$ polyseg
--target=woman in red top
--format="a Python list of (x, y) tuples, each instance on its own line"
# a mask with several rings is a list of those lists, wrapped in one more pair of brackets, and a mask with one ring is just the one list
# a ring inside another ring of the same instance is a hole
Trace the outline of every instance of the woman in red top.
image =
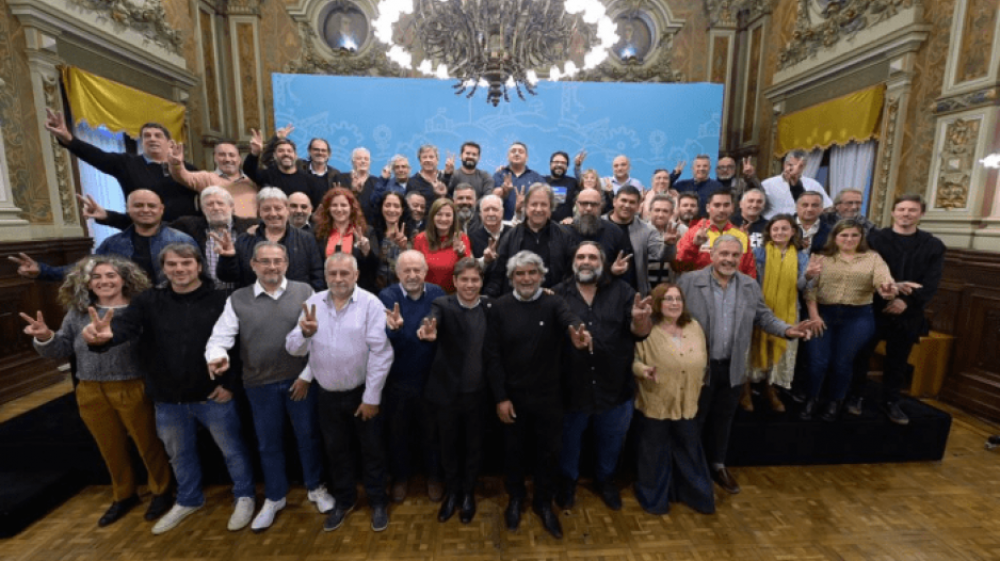
[(439, 198), (432, 204), (427, 220), (427, 227), (425, 231), (417, 235), (413, 243), (413, 249), (419, 251), (424, 255), (428, 265), (427, 282), (438, 285), (449, 294), (454, 293), (453, 271), (456, 264), (462, 257), (471, 257), (471, 245), (468, 236), (460, 230), (456, 219), (456, 206), (450, 199)]
[(357, 259), (360, 275), (357, 284), (368, 291), (376, 291), (374, 279), (378, 264), (378, 256), (371, 246), (372, 231), (367, 224), (360, 206), (354, 194), (348, 189), (337, 187), (327, 192), (314, 214), (315, 224), (315, 233), (319, 249), (324, 259), (337, 252), (350, 253)]

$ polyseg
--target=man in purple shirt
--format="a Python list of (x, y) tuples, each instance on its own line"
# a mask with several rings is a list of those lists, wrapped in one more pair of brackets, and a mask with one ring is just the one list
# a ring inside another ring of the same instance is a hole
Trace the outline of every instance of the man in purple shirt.
[(335, 253), (326, 260), (325, 275), (329, 290), (317, 293), (305, 302), (300, 323), (286, 337), (286, 350), (293, 356), (309, 355), (310, 376), (319, 384), (317, 400), (319, 421), (331, 470), (332, 489), (336, 504), (324, 524), (325, 532), (339, 528), (357, 503), (357, 493), (353, 470), (355, 453), (351, 441), (355, 435), (360, 442), (364, 484), (369, 502), (373, 509), (372, 530), (384, 531), (389, 523), (385, 485), (385, 451), (383, 446), (379, 413), (382, 390), (394, 355), (385, 331), (386, 309), (376, 296), (356, 286), (359, 274), (357, 262), (351, 254)]

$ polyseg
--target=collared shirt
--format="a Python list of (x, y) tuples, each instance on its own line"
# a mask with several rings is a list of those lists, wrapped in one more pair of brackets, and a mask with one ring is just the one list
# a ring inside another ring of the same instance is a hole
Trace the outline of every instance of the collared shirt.
[(733, 331), (735, 320), (737, 295), (731, 279), (724, 288), (713, 273), (710, 281), (710, 285), (713, 297), (713, 315), (711, 323), (711, 331), (709, 344), (710, 356), (711, 360), (731, 360)]
[[(216, 243), (212, 235), (214, 228), (208, 227), (206, 230), (207, 235), (206, 237), (205, 254), (208, 276), (215, 280), (217, 289), (230, 289), (234, 287), (235, 283), (224, 282), (219, 280), (217, 274), (217, 270), (219, 255), (216, 250)], [(231, 217), (227, 229), (233, 241), (239, 235), (233, 228), (233, 222)]]
[[(791, 187), (781, 174), (767, 179), (762, 182), (766, 197), (766, 205), (762, 215), (764, 219), (769, 220), (778, 214), (795, 214), (796, 208), (796, 199), (793, 197)], [(802, 176), (801, 183), (804, 191), (813, 191), (822, 194), (824, 209), (833, 205), (832, 201), (821, 184), (814, 179)]]
[(872, 250), (849, 257), (838, 254), (824, 258), (822, 270), (814, 288), (807, 290), (805, 298), (826, 305), (846, 305), (859, 306), (872, 304), (874, 295), (881, 284), (894, 282), (888, 267), (878, 252)]
[(513, 290), (513, 297), (517, 300), (523, 302), (529, 302), (537, 300), (543, 292), (543, 290), (540, 286), (536, 291), (531, 297), (526, 299), (521, 297), (517, 290)]
[[(799, 227), (803, 241), (805, 242), (809, 242), (809, 252), (813, 249), (811, 246), (811, 241), (819, 231), (821, 224), (820, 220), (817, 219), (811, 227), (805, 227), (802, 223), (800, 218), (796, 216), (796, 222)], [(821, 247), (816, 249), (822, 249)]]
[(249, 178), (240, 170), (236, 178), (237, 179), (232, 179), (219, 169), (214, 170), (214, 172), (218, 176), (231, 182), (239, 181), (245, 179), (249, 180)]
[(319, 330), (310, 338), (304, 337), (299, 325), (286, 336), (286, 349), (292, 356), (303, 356), (309, 353), (309, 375), (303, 379), (314, 378), (324, 390), (340, 392), (348, 391), (364, 386), (363, 403), (373, 405), (380, 404), (382, 391), (393, 359), (393, 351), (385, 331), (385, 309), (378, 297), (356, 286), (344, 308), (338, 311), (328, 290), (313, 295), (305, 304), (310, 307), (315, 305)]
[[(226, 299), (225, 308), (216, 323), (211, 336), (206, 346), (205, 354), (206, 362), (210, 362), (219, 358), (228, 358), (227, 351), (233, 347), (240, 328), (240, 322), (232, 304), (232, 296)], [(255, 299), (263, 294), (275, 300), (279, 299), (282, 294), (287, 290), (288, 280), (283, 277), (278, 289), (273, 293), (268, 293), (259, 280), (253, 286)]]
[(639, 190), (640, 194), (644, 193), (645, 189), (642, 183), (634, 177), (630, 177), (623, 182), (619, 182), (614, 176), (611, 176), (603, 179), (610, 180), (614, 194), (617, 194), (621, 187), (627, 185), (631, 185)]

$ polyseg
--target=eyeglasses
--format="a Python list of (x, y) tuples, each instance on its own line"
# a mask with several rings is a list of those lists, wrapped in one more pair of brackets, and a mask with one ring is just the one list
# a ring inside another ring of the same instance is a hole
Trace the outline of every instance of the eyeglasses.
[(665, 296), (663, 299), (664, 302), (679, 303), (683, 303), (683, 297)]
[(577, 204), (582, 207), (587, 208), (591, 208), (601, 206), (602, 203), (598, 202), (592, 202), (578, 201)]
[(287, 260), (283, 258), (271, 259), (257, 259), (255, 258), (252, 260), (259, 264), (266, 266), (277, 266), (282, 264)]

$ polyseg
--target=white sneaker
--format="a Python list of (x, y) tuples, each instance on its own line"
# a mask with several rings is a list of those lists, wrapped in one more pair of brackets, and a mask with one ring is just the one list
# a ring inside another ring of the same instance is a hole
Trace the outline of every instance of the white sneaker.
[(255, 501), (253, 497), (240, 497), (237, 500), (233, 513), (228, 522), (228, 529), (231, 531), (237, 531), (242, 529), (248, 525), (251, 521), (255, 507)]
[(175, 503), (169, 511), (159, 519), (152, 529), (152, 534), (157, 535), (162, 534), (174, 528), (185, 518), (201, 508), (203, 506), (196, 506), (192, 507), (184, 506)]
[(324, 485), (320, 485), (314, 489), (308, 492), (308, 500), (316, 504), (318, 511), (325, 514), (333, 510), (335, 506), (335, 500), (329, 493)]
[(260, 532), (270, 527), (273, 523), (276, 513), (281, 510), (286, 506), (286, 498), (277, 501), (273, 501), (266, 499), (261, 509), (251, 524), (251, 530), (254, 532)]

